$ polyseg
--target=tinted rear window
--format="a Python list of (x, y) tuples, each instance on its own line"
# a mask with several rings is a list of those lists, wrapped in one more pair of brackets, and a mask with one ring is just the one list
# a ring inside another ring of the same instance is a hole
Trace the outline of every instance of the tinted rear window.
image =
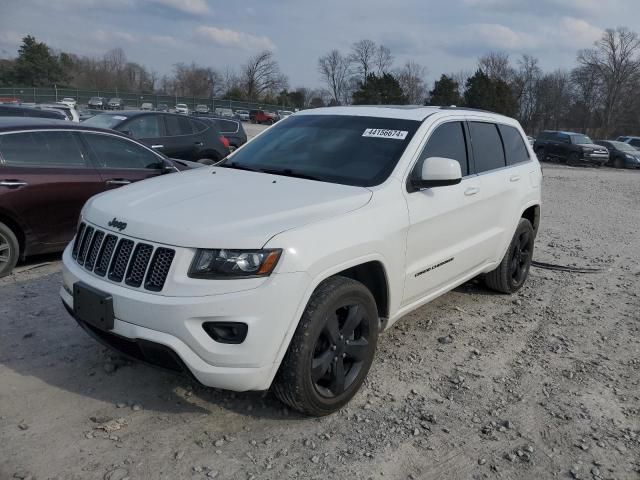
[(235, 122), (227, 120), (217, 120), (218, 123), (220, 127), (220, 131), (223, 133), (236, 133), (238, 129), (238, 125), (237, 122)]
[(275, 125), (247, 144), (226, 162), (258, 170), (273, 170), (286, 174), (286, 170), (301, 175), (313, 176), (316, 180), (359, 186), (372, 186), (384, 182), (393, 170), (420, 123), (416, 121), (389, 118), (331, 115), (301, 115)]
[(98, 114), (83, 121), (82, 123), (89, 126), (101, 128), (113, 129), (122, 122), (128, 118), (122, 115), (106, 114)]
[(506, 166), (502, 142), (496, 125), (492, 123), (478, 122), (469, 122), (469, 127), (471, 136), (476, 173), (480, 173), (491, 170)]
[(190, 122), (188, 117), (176, 115), (166, 115), (165, 118), (166, 121), (167, 135), (170, 136), (188, 135), (193, 133), (193, 129)]
[(499, 125), (499, 129), (502, 137), (505, 151), (507, 165), (511, 165), (528, 161), (529, 159), (529, 154), (523, 139), (519, 131), (514, 127), (503, 125)]

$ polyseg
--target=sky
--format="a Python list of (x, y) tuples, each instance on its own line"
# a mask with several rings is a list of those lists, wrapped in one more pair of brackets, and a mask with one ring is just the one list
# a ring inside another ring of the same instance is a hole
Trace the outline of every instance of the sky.
[(490, 51), (505, 51), (514, 59), (524, 53), (536, 56), (545, 70), (574, 66), (577, 50), (591, 47), (605, 29), (623, 26), (640, 31), (640, 0), (245, 0), (0, 0), (0, 58), (13, 58), (23, 37), (29, 33), (55, 49), (83, 55), (98, 56), (115, 47), (123, 48), (129, 60), (139, 63), (161, 75), (169, 73), (176, 62), (194, 62), (224, 71), (228, 67), (237, 69), (250, 56), (264, 49), (273, 50), (291, 86), (322, 87), (322, 82), (317, 70), (317, 58), (333, 49), (347, 53), (354, 41), (367, 38), (391, 48), (397, 68), (410, 59), (427, 67), (427, 80), (432, 81), (441, 74), (474, 69), (478, 56)]

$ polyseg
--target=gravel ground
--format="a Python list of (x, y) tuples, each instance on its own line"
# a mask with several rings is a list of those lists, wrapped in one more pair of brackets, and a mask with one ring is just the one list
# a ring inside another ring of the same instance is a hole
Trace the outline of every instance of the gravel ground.
[(600, 274), (577, 274), (533, 268), (527, 285), (515, 296), (495, 295), (473, 281), (407, 316), (381, 337), (377, 357), (365, 386), (345, 410), (323, 419), (308, 419), (284, 408), (268, 393), (233, 393), (200, 387), (183, 378), (120, 358), (91, 340), (64, 311), (57, 294), (60, 283), (59, 263), (55, 258), (42, 267), (32, 263), (13, 276), (0, 281), (0, 478), (54, 479), (279, 479), (283, 478), (502, 479), (640, 479), (640, 181), (640, 172), (580, 169), (545, 165), (543, 220), (534, 255), (538, 261), (604, 269)]

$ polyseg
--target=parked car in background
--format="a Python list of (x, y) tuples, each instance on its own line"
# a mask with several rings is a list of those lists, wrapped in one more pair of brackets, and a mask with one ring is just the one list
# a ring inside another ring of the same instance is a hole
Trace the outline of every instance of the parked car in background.
[(278, 110), (277, 114), (278, 120), (284, 119), (285, 118), (293, 114), (293, 112), (292, 111), (282, 110)]
[(152, 111), (154, 108), (152, 103), (148, 102), (145, 102), (141, 104), (140, 109), (146, 111)]
[(247, 136), (241, 121), (233, 119), (202, 115), (197, 117), (199, 119), (204, 121), (213, 122), (222, 135), (226, 138), (229, 144), (229, 150), (233, 151), (243, 145), (247, 142)]
[(216, 108), (214, 112), (216, 116), (221, 117), (232, 118), (234, 117), (234, 113), (232, 109), (230, 108)]
[(27, 107), (19, 105), (4, 104), (0, 104), (0, 117), (31, 117), (46, 118), (58, 120), (68, 120), (64, 112), (54, 109), (47, 109)]
[(34, 118), (5, 118), (0, 118), (0, 277), (9, 274), (18, 260), (31, 255), (61, 251), (73, 237), (81, 207), (92, 195), (158, 175), (190, 169), (184, 162), (171, 160), (137, 141), (120, 133), (62, 121)]
[(615, 140), (618, 141), (623, 142), (628, 144), (632, 146), (638, 150), (640, 150), (640, 137), (636, 136), (620, 136)]
[(205, 114), (209, 113), (209, 107), (206, 105), (202, 104), (198, 104), (197, 106), (196, 104), (195, 112), (198, 113)]
[(238, 119), (242, 121), (248, 121), (250, 120), (249, 115), (249, 111), (247, 110), (236, 110), (234, 116)]
[(158, 103), (157, 106), (156, 111), (163, 112), (167, 112), (169, 111), (169, 107), (167, 103)]
[(193, 117), (178, 114), (138, 111), (125, 111), (116, 113), (101, 113), (85, 121), (82, 125), (112, 129), (127, 134), (169, 157), (203, 163), (214, 163), (225, 157), (229, 152), (228, 143), (223, 138), (216, 126)]
[(88, 102), (87, 105), (89, 109), (106, 109), (108, 105), (108, 99), (104, 97), (94, 96), (96, 97), (91, 97)]
[(579, 133), (549, 130), (541, 132), (537, 137), (534, 143), (534, 150), (541, 161), (548, 160), (563, 161), (572, 166), (581, 165), (590, 165), (599, 167), (605, 164), (609, 161), (609, 154), (606, 148), (596, 144), (587, 136)]
[(77, 105), (77, 103), (75, 99), (70, 97), (66, 97), (61, 100), (62, 101), (56, 102), (59, 103), (64, 104), (75, 108)]
[[(240, 391), (269, 389), (290, 408), (314, 417), (332, 414), (347, 404), (362, 386), (374, 360), (379, 333), (433, 299), (480, 275), (491, 290), (510, 295), (521, 289), (528, 278), (540, 216), (542, 174), (540, 166), (517, 121), (497, 114), (432, 107), (396, 108), (383, 106), (326, 108), (304, 111), (269, 129), (202, 176), (195, 172), (160, 178), (92, 198), (83, 209), (76, 238), (64, 251), (61, 296), (68, 311), (86, 331), (114, 348), (137, 353), (138, 358), (191, 374), (206, 386)], [(110, 236), (127, 248), (101, 257), (123, 265), (130, 261), (148, 274), (127, 275), (122, 267), (111, 277), (93, 265), (94, 237)]]
[(271, 124), (275, 123), (276, 119), (275, 115), (271, 112), (266, 111), (262, 110), (251, 110), (249, 113), (249, 118), (252, 123), (263, 124)]
[(57, 110), (63, 112), (69, 121), (76, 122), (76, 123), (80, 121), (79, 114), (75, 107), (60, 103), (53, 103), (49, 104), (39, 104), (34, 108), (39, 108), (49, 110)]
[(618, 168), (640, 168), (640, 151), (635, 148), (631, 145), (625, 142), (609, 140), (600, 140), (595, 142), (595, 143), (604, 147), (609, 151), (609, 161), (608, 165)]
[(175, 113), (180, 114), (185, 114), (185, 115), (189, 114), (189, 109), (187, 105), (188, 104), (180, 103), (175, 105)]
[(107, 108), (111, 110), (123, 110), (125, 105), (123, 99), (122, 99), (118, 97), (113, 97), (115, 98), (112, 98), (108, 101)]

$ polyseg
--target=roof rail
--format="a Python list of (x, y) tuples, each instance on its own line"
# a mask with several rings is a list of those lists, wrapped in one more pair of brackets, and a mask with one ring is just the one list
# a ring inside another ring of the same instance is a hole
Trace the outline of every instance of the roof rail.
[(450, 105), (452, 106), (440, 106), (439, 108), (443, 110), (462, 110), (476, 112), (489, 113), (496, 114), (498, 113), (487, 110), (474, 108), (464, 107), (459, 107), (455, 105)]

